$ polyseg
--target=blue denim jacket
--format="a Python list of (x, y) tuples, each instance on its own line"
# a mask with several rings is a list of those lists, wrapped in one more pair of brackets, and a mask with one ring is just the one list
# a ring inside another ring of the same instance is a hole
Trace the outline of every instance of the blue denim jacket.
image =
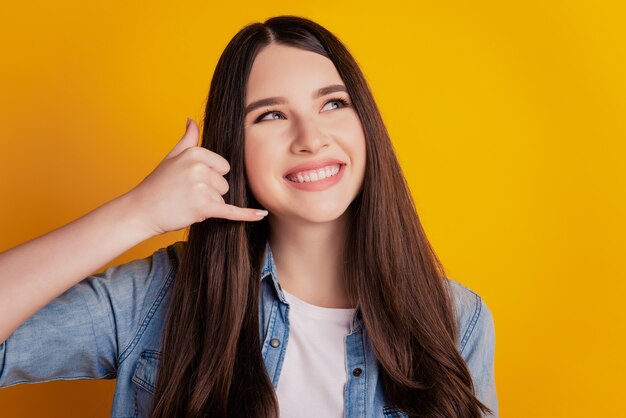
[[(86, 278), (49, 303), (20, 326), (0, 347), (0, 387), (54, 380), (99, 379), (117, 379), (111, 417), (147, 417), (153, 396), (166, 308), (174, 275), (186, 242), (180, 241), (155, 252), (149, 257), (110, 267), (103, 272)], [(492, 315), (482, 299), (467, 287), (448, 279), (453, 291), (459, 326), (459, 349), (471, 372), (478, 397), (497, 414), (498, 406), (494, 377), (494, 355), (495, 339)], [(347, 379), (344, 393), (346, 418), (387, 417), (407, 417), (387, 406), (378, 377), (377, 361), (357, 310), (352, 320), (350, 332), (346, 337)], [(289, 337), (288, 306), (278, 280), (269, 243), (261, 273), (260, 334), (262, 342), (262, 354), (273, 385), (277, 387)]]

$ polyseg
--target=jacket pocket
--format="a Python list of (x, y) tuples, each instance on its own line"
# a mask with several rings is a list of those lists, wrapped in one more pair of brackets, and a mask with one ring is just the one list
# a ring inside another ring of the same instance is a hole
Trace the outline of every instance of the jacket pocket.
[(161, 353), (153, 350), (146, 350), (142, 352), (133, 375), (132, 380), (135, 386), (135, 417), (147, 417), (151, 408), (156, 385), (157, 371), (161, 357)]
[(383, 409), (383, 413), (385, 418), (407, 418), (406, 414), (393, 408), (384, 405)]

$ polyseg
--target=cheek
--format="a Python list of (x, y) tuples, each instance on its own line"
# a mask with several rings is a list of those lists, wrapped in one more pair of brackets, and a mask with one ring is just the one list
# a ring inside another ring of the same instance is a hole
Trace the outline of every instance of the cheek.
[(263, 150), (261, 138), (257, 138), (253, 135), (246, 135), (244, 139), (244, 158), (246, 170), (249, 178), (255, 173), (259, 172), (263, 161), (263, 156), (262, 154)]
[(267, 128), (260, 128), (246, 134), (244, 140), (244, 157), (247, 170), (250, 176), (256, 174), (260, 177), (267, 178), (272, 175), (275, 175), (277, 168), (279, 167), (284, 150), (284, 140), (282, 134), (275, 129)]
[(251, 138), (250, 140), (246, 139), (244, 150), (244, 158), (246, 174), (249, 188), (256, 199), (263, 204), (263, 192), (267, 189), (266, 185), (273, 173), (271, 170), (274, 164), (272, 160), (272, 153), (268, 153), (268, 147), (261, 146), (260, 142)]
[(364, 158), (366, 149), (363, 129), (359, 119), (355, 114), (354, 117), (347, 118), (341, 121), (341, 123), (337, 126), (338, 132), (341, 132), (340, 138), (342, 138), (345, 145), (355, 157), (360, 157)]

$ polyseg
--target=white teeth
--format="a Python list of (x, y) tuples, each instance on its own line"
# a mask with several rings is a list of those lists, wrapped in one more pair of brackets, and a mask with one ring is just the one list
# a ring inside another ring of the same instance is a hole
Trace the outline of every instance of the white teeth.
[(312, 182), (320, 180), (336, 175), (340, 169), (340, 165), (336, 165), (332, 166), (329, 166), (314, 170), (296, 173), (289, 176), (288, 180), (295, 182), (301, 183), (308, 182)]

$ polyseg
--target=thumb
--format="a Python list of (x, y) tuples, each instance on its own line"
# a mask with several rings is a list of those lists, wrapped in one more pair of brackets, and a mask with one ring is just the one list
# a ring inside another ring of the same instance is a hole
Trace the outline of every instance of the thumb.
[(183, 136), (169, 153), (165, 156), (164, 160), (167, 159), (173, 158), (179, 154), (186, 149), (194, 146), (198, 146), (198, 139), (199, 129), (196, 123), (193, 119), (188, 118), (185, 132)]

